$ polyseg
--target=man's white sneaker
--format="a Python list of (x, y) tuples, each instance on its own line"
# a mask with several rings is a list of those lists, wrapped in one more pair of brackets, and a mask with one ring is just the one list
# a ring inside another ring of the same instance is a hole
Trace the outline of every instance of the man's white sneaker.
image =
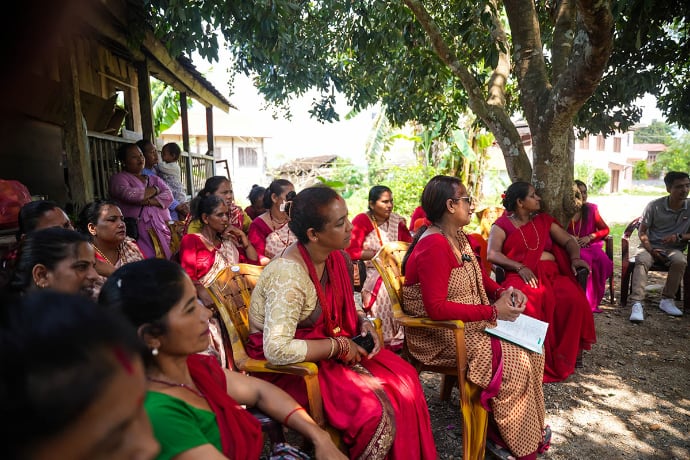
[(660, 309), (669, 315), (674, 316), (682, 316), (683, 312), (677, 308), (673, 299), (667, 298), (662, 298), (659, 305)]
[(635, 302), (632, 306), (632, 311), (629, 320), (632, 322), (638, 323), (643, 321), (644, 320), (644, 316), (642, 304), (639, 302)]

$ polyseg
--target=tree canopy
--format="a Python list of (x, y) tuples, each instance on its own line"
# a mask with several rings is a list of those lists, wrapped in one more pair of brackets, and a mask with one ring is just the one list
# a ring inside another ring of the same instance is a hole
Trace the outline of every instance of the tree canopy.
[[(310, 113), (325, 122), (340, 117), (334, 103), (336, 91), (346, 95), (348, 104), (358, 110), (381, 101), (391, 122), (398, 126), (410, 120), (430, 126), (438, 123), (450, 134), (468, 107), (480, 123), (490, 130), (503, 150), (510, 178), (533, 181), (542, 194), (548, 210), (560, 209), (563, 192), (570, 189), (573, 173), (573, 126), (587, 132), (609, 132), (616, 126), (623, 129), (638, 120), (641, 112), (630, 103), (647, 91), (658, 96), (662, 109), (682, 126), (686, 116), (688, 76), (687, 6), (679, 1), (621, 0), (602, 1), (588, 0), (526, 0), (368, 1), (364, 0), (336, 1), (262, 0), (251, 2), (200, 0), (192, 3), (173, 0), (145, 0), (147, 21), (175, 53), (194, 50), (208, 59), (217, 59), (217, 33), (223, 34), (235, 58), (233, 71), (254, 75), (256, 86), (268, 101), (282, 108), (294, 97), (316, 88), (319, 92)], [(511, 116), (518, 114), (526, 119), (532, 135), (533, 160), (531, 164)]]

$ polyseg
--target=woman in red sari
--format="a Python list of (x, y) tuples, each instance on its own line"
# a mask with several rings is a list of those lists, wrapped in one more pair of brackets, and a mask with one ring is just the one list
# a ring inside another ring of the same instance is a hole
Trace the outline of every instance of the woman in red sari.
[(389, 186), (377, 185), (370, 189), (368, 199), (369, 211), (357, 215), (352, 221), (353, 228), (350, 244), (347, 250), (352, 260), (365, 260), (366, 272), (366, 279), (362, 287), (362, 302), (367, 313), (374, 317), (381, 319), (384, 342), (385, 346), (393, 351), (402, 349), (404, 334), (403, 328), (394, 318), (390, 299), (378, 271), (370, 261), (384, 244), (393, 241), (411, 242), (412, 238), (404, 218), (393, 211), (393, 195)]
[(275, 257), (283, 253), (288, 246), (297, 240), (287, 224), (289, 219), (283, 208), (288, 194), (294, 195), (294, 185), (286, 179), (275, 179), (264, 192), (264, 207), (266, 211), (254, 219), (249, 226), (248, 235), (249, 239), (257, 251), (260, 265), (265, 266)]
[(528, 298), (525, 314), (549, 323), (545, 345), (544, 383), (562, 381), (574, 372), (578, 356), (582, 350), (588, 350), (596, 340), (593, 316), (584, 293), (577, 283), (574, 275), (578, 267), (590, 268), (580, 257), (580, 248), (576, 240), (563, 229), (554, 218), (546, 213), (539, 213), (541, 200), (531, 183), (515, 182), (506, 191), (503, 204), (507, 211), (493, 224), (489, 237), (488, 259), (493, 263), (502, 266), (507, 272), (503, 287), (513, 286), (526, 294)]
[[(257, 261), (257, 253), (242, 230), (230, 223), (227, 206), (224, 200), (218, 196), (213, 194), (195, 198), (192, 202), (191, 216), (202, 224), (199, 233), (187, 233), (181, 240), (179, 252), (179, 258), (181, 266), (187, 273), (196, 287), (199, 300), (208, 308), (214, 309), (214, 302), (207, 289), (223, 269), (241, 262)], [(217, 356), (224, 367), (228, 363), (218, 323), (214, 317), (211, 321), (211, 346), (208, 352)]]
[(126, 265), (114, 272), (103, 287), (98, 303), (105, 307), (117, 310), (127, 317), (137, 331), (148, 352), (143, 355), (149, 387), (144, 406), (149, 416), (154, 433), (161, 446), (160, 459), (182, 458), (189, 459), (259, 459), (264, 444), (261, 427), (257, 419), (240, 405), (256, 407), (288, 428), (294, 429), (314, 444), (316, 459), (344, 459), (326, 431), (320, 428), (296, 401), (280, 389), (261, 380), (222, 368), (214, 358), (198, 354), (207, 348), (209, 341), (209, 319), (212, 313), (198, 302), (194, 285), (179, 264), (161, 259), (150, 259)]
[[(251, 329), (247, 353), (254, 358), (267, 359), (276, 365), (315, 360), (319, 367), (318, 375), (324, 408), (329, 424), (342, 433), (343, 441), (351, 458), (384, 459), (429, 459), (437, 457), (424, 395), (416, 371), (397, 355), (381, 347), (373, 327), (362, 310), (358, 311), (355, 305), (351, 278), (342, 249), (348, 247), (352, 229), (345, 201), (333, 190), (327, 187), (312, 187), (302, 191), (285, 207), (290, 216), (289, 226), (299, 240), (265, 267), (253, 292), (249, 315)], [(261, 377), (271, 381), (306, 405), (306, 390), (301, 377), (275, 374), (265, 374)], [(351, 340), (361, 333), (372, 333), (376, 345), (370, 354)]]

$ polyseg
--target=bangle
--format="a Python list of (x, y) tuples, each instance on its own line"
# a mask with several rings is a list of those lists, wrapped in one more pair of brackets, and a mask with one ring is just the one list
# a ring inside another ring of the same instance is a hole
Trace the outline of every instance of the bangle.
[(342, 361), (349, 355), (350, 351), (350, 338), (343, 336), (339, 336), (334, 339), (338, 342), (339, 351), (337, 355), (337, 359)]
[(284, 419), (283, 424), (285, 426), (287, 426), (289, 418), (296, 412), (301, 410), (306, 411), (305, 407), (299, 406), (289, 412)]
[(335, 352), (336, 340), (333, 338), (329, 337), (330, 345), (331, 346), (329, 354), (327, 359), (331, 359), (333, 356)]
[(526, 268), (524, 267), (526, 266), (521, 264), (515, 271), (517, 273), (519, 273), (522, 269)]
[(571, 263), (577, 260), (584, 260), (582, 259), (578, 257), (579, 258), (573, 258), (571, 259)]
[(493, 304), (489, 306), (492, 308), (492, 313), (490, 318), (489, 319), (490, 322), (495, 322), (497, 319), (497, 307)]

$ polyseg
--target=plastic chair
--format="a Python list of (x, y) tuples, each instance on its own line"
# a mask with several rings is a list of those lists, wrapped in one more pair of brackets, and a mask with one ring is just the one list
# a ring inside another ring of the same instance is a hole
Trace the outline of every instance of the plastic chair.
[[(641, 217), (638, 217), (629, 223), (624, 232), (621, 238), (621, 282), (620, 305), (626, 306), (628, 297), (632, 290), (631, 282), (636, 262), (634, 256), (631, 257), (629, 248), (630, 244), (630, 240), (634, 233), (639, 228)], [(685, 270), (681, 283), (675, 297), (676, 301), (681, 299), (681, 289), (684, 291), (683, 298), (684, 309), (690, 308), (690, 265)], [(654, 263), (648, 271), (668, 272), (668, 268), (665, 265)]]
[(398, 241), (385, 244), (371, 260), (378, 271), (389, 294), (395, 319), (405, 328), (426, 328), (450, 330), (454, 333), (456, 345), (456, 367), (427, 366), (410, 355), (405, 344), (403, 350), (404, 357), (419, 371), (428, 371), (443, 374), (443, 382), (441, 388), (441, 400), (447, 400), (455, 383), (459, 380), (460, 402), (462, 417), (463, 441), (463, 460), (479, 460), (484, 458), (488, 420), (488, 414), (479, 401), (481, 388), (466, 379), (467, 361), (464, 334), (464, 323), (459, 320), (435, 321), (425, 317), (413, 317), (405, 314), (402, 308), (402, 288), (404, 277), (401, 272), (402, 260), (410, 244)]

